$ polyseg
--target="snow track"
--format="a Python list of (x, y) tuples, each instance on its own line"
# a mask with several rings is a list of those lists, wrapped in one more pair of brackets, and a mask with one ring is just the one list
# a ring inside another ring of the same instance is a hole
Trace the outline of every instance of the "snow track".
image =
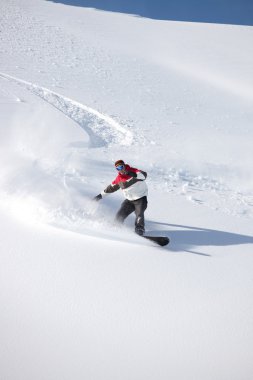
[(109, 116), (69, 98), (43, 87), (37, 85), (30, 82), (19, 79), (4, 73), (0, 73), (1, 78), (14, 82), (31, 92), (59, 110), (79, 125), (83, 129), (84, 129), (89, 136), (90, 140), (90, 147), (94, 148), (114, 144), (118, 144), (127, 146), (132, 144), (133, 140), (133, 134), (124, 127), (119, 124), (119, 123)]
[[(222, 211), (229, 215), (248, 217), (252, 218), (252, 195), (248, 192), (240, 192), (228, 186), (223, 182), (209, 176), (205, 176), (171, 167), (164, 167), (153, 164), (149, 169), (149, 184), (151, 188), (165, 192), (171, 192), (179, 196), (184, 196), (189, 202), (209, 207), (209, 208)], [(31, 93), (35, 95), (54, 107), (76, 123), (89, 135), (89, 148), (109, 147), (115, 145), (128, 147), (135, 143), (132, 132), (109, 116), (69, 98), (48, 89), (0, 72), (0, 78), (15, 83)], [(74, 174), (65, 168), (58, 167), (56, 172), (61, 175), (53, 176), (58, 185), (63, 172), (64, 184), (66, 188), (66, 177), (72, 188), (81, 192), (83, 181), (88, 182), (87, 171), (87, 166), (85, 175), (80, 167), (80, 176), (77, 168), (80, 161), (82, 167), (87, 160), (87, 156), (82, 152), (77, 152), (76, 147), (70, 148), (66, 157), (64, 165), (70, 166)], [(68, 220), (79, 219), (80, 205), (74, 208), (71, 202), (70, 212), (61, 204), (57, 206), (57, 211), (53, 206), (45, 212), (51, 215), (49, 219), (58, 220), (62, 220), (64, 215)], [(138, 159), (134, 157), (134, 152), (139, 155), (139, 147), (137, 151), (132, 150), (133, 158)], [(15, 95), (7, 94), (9, 98), (13, 97), (17, 101), (18, 99)], [(68, 198), (69, 189), (67, 186), (67, 192), (63, 198)], [(77, 160), (73, 166), (70, 160)], [(136, 140), (140, 140), (142, 136), (138, 135)], [(148, 140), (146, 140), (143, 146), (147, 146)], [(81, 213), (81, 219), (85, 216)], [(98, 184), (98, 188), (102, 185)]]
[[(0, 219), (1, 227), (0, 256), (0, 337), (0, 380), (84, 380), (118, 379), (159, 380), (248, 380), (253, 379), (253, 255), (252, 219), (253, 215), (253, 185), (252, 166), (253, 116), (248, 87), (253, 85), (253, 27), (149, 19), (119, 12), (122, 1), (117, 2), (118, 12), (103, 11), (93, 2), (93, 9), (75, 1), (0, 0), (0, 57)], [(146, 229), (150, 234), (171, 237), (170, 245), (161, 248), (134, 234), (135, 214), (130, 215), (123, 228), (114, 225), (114, 217), (124, 197), (121, 190), (96, 203), (92, 199), (109, 184), (116, 174), (114, 163), (118, 158), (146, 171), (149, 190)], [(213, 9), (229, 13), (236, 2), (226, 0)], [(201, 11), (202, 2), (190, 1), (186, 4), (196, 15)], [(238, 1), (238, 10), (243, 14), (247, 0)], [(155, 9), (159, 10), (159, 2), (151, 2)]]

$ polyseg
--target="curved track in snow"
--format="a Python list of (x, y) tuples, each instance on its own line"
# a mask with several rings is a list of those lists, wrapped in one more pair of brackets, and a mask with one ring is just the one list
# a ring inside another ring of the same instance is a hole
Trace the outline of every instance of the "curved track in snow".
[(131, 145), (133, 141), (133, 133), (121, 125), (111, 117), (76, 101), (46, 88), (0, 72), (0, 77), (3, 79), (14, 82), (31, 92), (59, 110), (79, 125), (88, 135), (90, 139), (90, 147), (94, 147), (107, 146), (111, 144)]
[[(178, 195), (186, 197), (188, 201), (202, 205), (202, 204), (216, 210), (221, 210), (230, 215), (243, 216), (252, 217), (252, 205), (253, 203), (252, 194), (240, 192), (210, 177), (204, 177), (188, 172), (169, 167), (165, 169), (155, 165), (150, 171), (150, 187), (161, 190), (164, 192), (172, 192)], [(46, 88), (0, 72), (0, 78), (15, 83), (31, 93), (42, 99), (48, 104), (54, 107), (75, 122), (88, 134), (89, 138), (90, 148), (105, 147), (113, 145), (120, 145), (129, 146), (136, 142), (132, 132), (109, 116), (67, 97)], [(77, 174), (71, 175), (67, 177), (75, 182)], [(66, 188), (66, 173), (64, 176), (64, 185)], [(140, 141), (140, 134), (136, 139)]]

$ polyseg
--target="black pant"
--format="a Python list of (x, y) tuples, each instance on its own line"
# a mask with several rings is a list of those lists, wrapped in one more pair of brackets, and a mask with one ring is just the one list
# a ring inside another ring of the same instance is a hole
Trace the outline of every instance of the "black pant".
[(125, 199), (121, 205), (121, 206), (117, 213), (115, 218), (117, 222), (122, 223), (123, 223), (127, 216), (128, 216), (133, 212), (135, 212), (136, 216), (135, 223), (135, 230), (145, 230), (145, 226), (144, 213), (147, 207), (147, 198), (145, 195), (144, 197), (131, 201), (127, 199)]

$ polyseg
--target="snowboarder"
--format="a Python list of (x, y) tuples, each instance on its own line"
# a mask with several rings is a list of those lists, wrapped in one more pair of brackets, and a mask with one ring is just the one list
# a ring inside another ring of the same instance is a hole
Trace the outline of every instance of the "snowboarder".
[(95, 201), (99, 201), (107, 195), (116, 191), (121, 188), (126, 199), (123, 202), (115, 217), (116, 222), (122, 224), (127, 217), (134, 211), (136, 216), (135, 221), (135, 232), (139, 235), (143, 235), (145, 231), (145, 226), (144, 213), (147, 207), (147, 198), (148, 190), (147, 185), (145, 181), (147, 177), (147, 173), (141, 170), (132, 167), (127, 164), (122, 160), (117, 160), (115, 163), (115, 167), (118, 173), (117, 177), (113, 180), (111, 184), (105, 188), (102, 192), (95, 197), (94, 198)]

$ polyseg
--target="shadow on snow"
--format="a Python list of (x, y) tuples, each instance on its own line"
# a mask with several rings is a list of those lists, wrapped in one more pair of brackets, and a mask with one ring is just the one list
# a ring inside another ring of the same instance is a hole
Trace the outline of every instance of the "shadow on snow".
[[(210, 256), (209, 254), (193, 251), (192, 249), (204, 246), (227, 246), (247, 244), (253, 244), (253, 237), (239, 234), (222, 231), (207, 229), (199, 227), (195, 227), (182, 225), (163, 223), (152, 221), (148, 221), (149, 229), (157, 228), (157, 225), (165, 226), (169, 226), (171, 230), (159, 230), (154, 231), (154, 234), (162, 236), (162, 235), (166, 235), (171, 239), (171, 243), (169, 244), (168, 249), (172, 251), (184, 251), (189, 252), (195, 254), (206, 256)], [(176, 229), (172, 230), (173, 227), (176, 227)]]

